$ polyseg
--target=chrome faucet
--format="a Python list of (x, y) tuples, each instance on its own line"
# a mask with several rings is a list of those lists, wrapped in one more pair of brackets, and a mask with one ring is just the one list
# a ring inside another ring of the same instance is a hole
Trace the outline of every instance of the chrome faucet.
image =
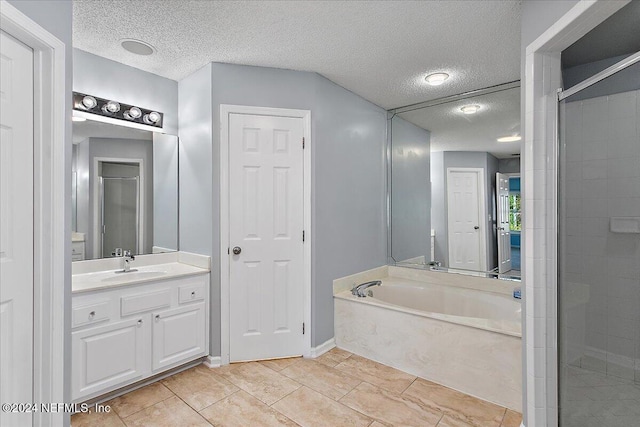
[(122, 259), (122, 270), (115, 272), (118, 273), (124, 273), (137, 271), (137, 269), (132, 270), (130, 266), (130, 262), (135, 260), (135, 256), (133, 255), (132, 254), (130, 250), (124, 250), (121, 255)]
[(358, 285), (354, 285), (354, 286), (351, 291), (354, 296), (361, 297), (366, 297), (365, 293), (363, 292), (368, 288), (374, 286), (380, 286), (382, 282), (379, 280), (375, 280), (377, 281), (372, 281), (363, 283)]

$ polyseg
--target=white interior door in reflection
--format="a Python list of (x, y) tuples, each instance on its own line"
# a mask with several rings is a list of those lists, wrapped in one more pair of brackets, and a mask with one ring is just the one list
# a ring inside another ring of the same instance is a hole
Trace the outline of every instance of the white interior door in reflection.
[(303, 337), (304, 278), (303, 273), (303, 119), (297, 118), (240, 114), (229, 114), (229, 155), (230, 311), (230, 362), (302, 355), (304, 346)]
[(509, 216), (510, 211), (509, 202), (509, 178), (506, 174), (496, 173), (496, 182), (498, 187), (497, 202), (497, 223), (498, 231), (497, 236), (498, 242), (498, 265), (499, 273), (504, 273), (512, 269), (511, 252), (511, 242)]
[(465, 168), (447, 168), (447, 189), (449, 256), (449, 267), (479, 271), (486, 270), (485, 245), (486, 224), (483, 218), (484, 206), (484, 188), (483, 169)]

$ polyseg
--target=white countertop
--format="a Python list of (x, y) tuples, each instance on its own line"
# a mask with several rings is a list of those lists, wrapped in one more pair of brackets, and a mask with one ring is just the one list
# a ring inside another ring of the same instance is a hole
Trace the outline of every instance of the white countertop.
[(126, 273), (117, 273), (118, 270), (101, 271), (72, 275), (72, 293), (78, 293), (143, 283), (186, 276), (209, 273), (208, 269), (198, 267), (191, 265), (178, 262), (167, 263), (141, 266), (140, 267), (132, 266), (131, 271)]

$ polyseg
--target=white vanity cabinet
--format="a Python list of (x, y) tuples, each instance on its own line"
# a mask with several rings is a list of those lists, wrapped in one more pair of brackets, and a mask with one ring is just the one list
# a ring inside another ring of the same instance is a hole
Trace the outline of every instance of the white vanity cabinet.
[(209, 273), (168, 279), (72, 294), (72, 400), (79, 403), (204, 356), (208, 354)]

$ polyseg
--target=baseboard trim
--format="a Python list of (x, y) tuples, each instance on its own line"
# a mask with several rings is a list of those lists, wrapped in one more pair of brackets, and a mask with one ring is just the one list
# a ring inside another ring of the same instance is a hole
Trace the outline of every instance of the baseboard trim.
[(316, 358), (329, 351), (336, 346), (335, 342), (335, 338), (331, 338), (328, 340), (316, 347), (312, 347), (310, 353), (310, 357), (312, 358)]
[(217, 368), (221, 366), (221, 357), (219, 356), (214, 356), (208, 355), (203, 363), (203, 364), (209, 368)]

